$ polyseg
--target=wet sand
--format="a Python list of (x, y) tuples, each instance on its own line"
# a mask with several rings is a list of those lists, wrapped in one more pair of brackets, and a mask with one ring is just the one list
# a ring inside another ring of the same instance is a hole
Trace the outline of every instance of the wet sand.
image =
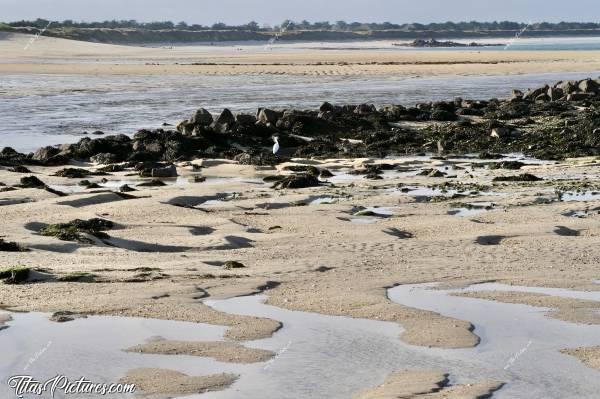
[(585, 364), (588, 367), (600, 370), (600, 347), (585, 347), (583, 348), (569, 349), (565, 349), (561, 352), (575, 357)]
[[(400, 338), (405, 342), (426, 347), (471, 348), (480, 341), (468, 319), (459, 320), (432, 312), (392, 303), (386, 296), (386, 288), (399, 284), (438, 282), (459, 286), (479, 281), (495, 281), (528, 286), (598, 290), (594, 245), (599, 234), (595, 201), (556, 202), (555, 187), (597, 177), (598, 171), (593, 159), (555, 164), (532, 164), (524, 170), (546, 179), (537, 183), (492, 183), (493, 177), (518, 173), (513, 171), (463, 168), (471, 161), (442, 161), (425, 159), (420, 162), (397, 160), (406, 172), (386, 172), (384, 180), (373, 181), (344, 173), (345, 168), (358, 168), (371, 160), (349, 160), (299, 161), (331, 169), (336, 186), (277, 191), (259, 179), (279, 171), (238, 165), (227, 161), (209, 161), (200, 173), (183, 164), (177, 169), (183, 181), (199, 173), (209, 178), (205, 183), (185, 183), (153, 188), (139, 187), (125, 200), (102, 189), (60, 197), (40, 189), (19, 189), (1, 193), (0, 198), (12, 204), (0, 206), (4, 238), (28, 247), (30, 252), (0, 253), (2, 265), (40, 268), (40, 283), (21, 285), (4, 285), (0, 291), (0, 306), (17, 310), (57, 311), (189, 321), (228, 326), (226, 338), (239, 342), (269, 337), (282, 326), (277, 320), (223, 313), (205, 305), (203, 299), (229, 298), (267, 290), (269, 304), (289, 309), (399, 323), (405, 329)], [(111, 246), (97, 242), (91, 245), (59, 240), (37, 234), (42, 224), (65, 222), (77, 218), (86, 219), (100, 217), (116, 222), (116, 228), (109, 231)], [(597, 304), (529, 294), (511, 294), (510, 302), (555, 308), (570, 322), (590, 322), (590, 312), (574, 312)], [(398, 187), (429, 186), (446, 182), (463, 182), (475, 192), (462, 199), (442, 198), (425, 202)], [(492, 210), (465, 217), (450, 214), (456, 202), (493, 201)], [(371, 224), (355, 224), (352, 210), (356, 206), (387, 208), (392, 216), (375, 218)], [(51, 176), (57, 168), (30, 167), (36, 176), (52, 186), (75, 185), (79, 180)], [(449, 179), (415, 175), (421, 168), (456, 166), (457, 177)], [(90, 273), (94, 277), (86, 282), (58, 282), (54, 278), (76, 272)], [(9, 186), (17, 185), (22, 174), (0, 170), (0, 181)], [(149, 352), (187, 352), (189, 344), (153, 349)], [(311, 201), (315, 198), (331, 198), (321, 204), (297, 206), (297, 201)], [(222, 266), (228, 261), (242, 262), (246, 268), (227, 270)], [(557, 225), (580, 233), (576, 236), (557, 234)], [(508, 301), (504, 296), (486, 293), (490, 300)], [(107, 177), (116, 181), (125, 178), (123, 171)], [(217, 193), (228, 200), (210, 202)], [(576, 211), (584, 211), (585, 217), (567, 216)], [(184, 202), (194, 206), (186, 208), (171, 205)]]
[(145, 399), (164, 399), (171, 398), (175, 395), (180, 396), (187, 396), (206, 392), (222, 390), (227, 388), (236, 381), (236, 376), (227, 374), (198, 377), (191, 377), (175, 371), (156, 369), (138, 369), (130, 371), (127, 376), (122, 379), (121, 383), (135, 384)]

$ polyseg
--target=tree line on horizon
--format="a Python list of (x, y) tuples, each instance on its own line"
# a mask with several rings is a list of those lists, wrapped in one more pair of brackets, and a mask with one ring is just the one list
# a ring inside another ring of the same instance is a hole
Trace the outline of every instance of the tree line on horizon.
[(294, 31), (338, 31), (353, 32), (391, 30), (412, 31), (473, 31), (477, 32), (494, 31), (512, 31), (524, 29), (546, 31), (591, 30), (600, 29), (600, 23), (588, 22), (567, 22), (551, 23), (545, 22), (530, 24), (509, 21), (479, 22), (475, 21), (465, 22), (449, 22), (423, 24), (419, 23), (401, 24), (394, 24), (389, 22), (377, 23), (367, 23), (338, 21), (334, 23), (328, 22), (310, 22), (305, 20), (300, 22), (285, 20), (279, 25), (260, 25), (255, 21), (240, 25), (229, 25), (219, 22), (208, 26), (183, 22), (175, 23), (169, 21), (155, 22), (139, 22), (135, 20), (115, 20), (99, 22), (77, 22), (72, 20), (54, 21), (39, 18), (31, 21), (24, 20), (6, 23), (4, 25), (15, 28), (31, 27), (40, 29), (44, 29), (50, 24), (52, 28), (109, 29), (175, 30), (202, 31), (242, 31), (265, 32)]

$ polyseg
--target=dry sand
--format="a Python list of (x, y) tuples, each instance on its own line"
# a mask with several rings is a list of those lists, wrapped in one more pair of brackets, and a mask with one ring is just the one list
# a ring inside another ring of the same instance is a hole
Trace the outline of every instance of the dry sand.
[(27, 35), (0, 33), (0, 73), (93, 74), (130, 74), (134, 75), (169, 74), (241, 75), (245, 74), (274, 75), (340, 75), (345, 76), (376, 75), (399, 76), (455, 75), (510, 74), (557, 72), (586, 72), (600, 70), (600, 51), (540, 51), (532, 52), (495, 50), (491, 51), (463, 50), (444, 51), (319, 49), (315, 44), (304, 47), (280, 45), (268, 49), (261, 45), (190, 46), (164, 47), (138, 47), (91, 43), (61, 39), (41, 37), (29, 46), (32, 36)]
[(183, 374), (175, 371), (156, 369), (137, 369), (129, 372), (120, 382), (130, 384), (135, 384), (136, 388), (136, 394), (146, 399), (164, 399), (171, 398), (175, 396), (185, 396), (213, 391), (218, 391), (226, 389), (234, 383), (237, 378), (235, 375), (226, 374), (196, 377)]

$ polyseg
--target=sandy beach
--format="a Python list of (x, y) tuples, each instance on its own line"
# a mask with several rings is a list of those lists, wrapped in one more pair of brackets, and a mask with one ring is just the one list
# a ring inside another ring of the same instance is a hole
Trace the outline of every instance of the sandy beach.
[[(398, 347), (423, 361), (413, 367), (390, 361), (355, 378), (345, 369), (335, 371), (357, 385), (345, 387), (331, 376), (329, 383), (358, 399), (393, 398), (478, 398), (501, 394), (504, 388), (525, 390), (535, 384), (535, 375), (522, 378), (508, 369), (521, 360), (528, 370), (534, 364), (519, 340), (506, 338), (506, 353), (494, 353), (494, 362), (478, 361), (475, 351), (490, 351), (490, 332), (469, 318), (469, 306), (462, 317), (434, 310), (430, 302), (409, 306), (389, 295), (395, 287), (424, 284), (449, 292), (447, 300), (471, 300), (472, 306), (508, 305), (532, 324), (540, 315), (558, 330), (564, 326), (589, 335), (600, 326), (598, 251), (600, 208), (598, 156), (543, 160), (520, 154), (456, 154), (445, 150), (451, 140), (437, 139), (409, 146), (413, 127), (421, 132), (456, 129), (456, 137), (471, 146), (470, 137), (460, 129), (484, 123), (483, 114), (463, 114), (460, 119), (394, 123), (394, 145), (406, 144), (415, 154), (378, 157), (291, 156), (277, 165), (262, 164), (251, 157), (204, 157), (173, 161), (176, 174), (157, 183), (130, 164), (106, 173), (101, 162), (70, 159), (60, 166), (27, 164), (27, 170), (0, 166), (0, 242), (9, 249), (0, 251), (0, 310), (35, 313), (64, 326), (86, 323), (85, 316), (197, 323), (200, 330), (212, 327), (224, 330), (209, 340), (151, 335), (118, 348), (120, 354), (156, 359), (156, 367), (145, 367), (132, 361), (120, 381), (137, 384), (142, 397), (159, 399), (204, 393), (207, 398), (225, 398), (256, 381), (269, 381), (271, 369), (281, 365), (290, 380), (298, 376), (291, 358), (311, 361), (313, 353), (294, 352), (294, 344), (336, 358), (325, 349), (337, 336), (325, 328), (323, 342), (301, 336), (303, 322), (310, 319), (309, 333), (328, 323), (350, 334), (360, 324), (361, 339), (380, 348)], [(391, 51), (343, 49), (275, 45), (131, 47), (91, 43), (0, 33), (0, 78), (3, 74), (112, 75), (168, 75), (455, 76), (600, 71), (600, 51)], [(499, 116), (507, 128), (486, 113), (485, 139), (515, 136), (533, 142), (527, 149), (536, 150), (535, 132), (558, 127), (546, 114), (554, 102), (545, 88), (534, 96), (531, 115)], [(547, 350), (566, 364), (571, 376), (586, 377), (600, 367), (600, 350), (586, 340), (577, 347), (566, 341), (564, 347)], [(243, 125), (239, 114), (222, 124), (185, 121), (173, 134), (200, 141), (203, 134), (216, 140), (247, 139), (243, 132), (226, 129)], [(284, 187), (275, 176), (291, 177), (295, 169), (317, 168), (320, 177), (311, 188)], [(327, 137), (305, 137), (305, 124), (290, 124), (286, 143), (327, 148)], [(575, 126), (585, 109), (578, 103), (567, 111), (555, 106), (561, 129)], [(196, 374), (158, 364), (162, 358), (206, 361)], [(74, 221), (94, 221), (103, 225), (100, 231), (83, 231), (59, 225)], [(7, 314), (0, 313), (0, 335), (20, 325)], [(263, 121), (250, 117), (249, 129), (262, 123), (265, 129), (285, 129), (275, 123)], [(60, 176), (65, 168), (86, 169), (85, 178)], [(342, 111), (329, 104), (316, 114), (322, 119)], [(260, 305), (234, 307), (239, 298), (259, 298)], [(347, 149), (363, 141), (336, 135)], [(502, 284), (505, 289), (477, 290), (484, 283)], [(35, 187), (25, 185), (23, 179), (32, 176), (43, 182)], [(594, 390), (596, 382), (581, 384), (582, 396)], [(143, 157), (151, 143), (132, 144)], [(526, 323), (516, 317), (505, 328), (514, 329)], [(270, 342), (296, 333), (303, 339)], [(262, 144), (272, 145), (271, 135), (258, 135)], [(479, 110), (477, 101), (456, 107)], [(364, 112), (366, 120), (379, 111), (370, 108)], [(320, 363), (305, 373), (318, 376)], [(362, 113), (361, 106), (348, 112), (355, 118)], [(557, 143), (549, 159), (564, 150)], [(291, 324), (269, 313), (292, 317)], [(367, 363), (358, 351), (355, 364)], [(383, 146), (374, 133), (370, 144)], [(248, 149), (236, 144), (231, 153)], [(507, 108), (524, 101), (522, 95)], [(352, 355), (352, 343), (344, 348)]]
[(266, 46), (268, 44), (211, 46), (204, 44), (196, 46), (158, 46), (154, 48), (91, 43), (44, 37), (40, 37), (30, 44), (34, 37), (29, 35), (0, 33), (0, 51), (3, 55), (0, 61), (0, 73), (115, 75), (160, 75), (164, 74), (185, 75), (238, 75), (251, 74), (268, 75), (353, 76), (376, 75), (395, 76), (480, 75), (590, 71), (600, 70), (600, 51), (541, 51), (531, 52), (504, 50), (480, 51), (472, 49), (447, 51), (381, 50), (363, 50), (320, 48), (317, 42), (305, 47), (284, 45)]

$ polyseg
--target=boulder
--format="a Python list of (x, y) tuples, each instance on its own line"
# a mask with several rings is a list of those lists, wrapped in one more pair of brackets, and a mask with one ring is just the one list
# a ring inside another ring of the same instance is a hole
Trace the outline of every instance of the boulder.
[(45, 147), (39, 148), (34, 154), (32, 158), (33, 159), (41, 162), (44, 163), (54, 156), (57, 155), (61, 151), (56, 147), (51, 146), (47, 146)]
[(115, 154), (109, 153), (100, 153), (90, 157), (91, 162), (98, 164), (105, 165), (116, 163), (119, 161), (117, 156)]
[(549, 97), (550, 101), (556, 101), (564, 97), (564, 93), (563, 89), (552, 87), (548, 89), (547, 96)]
[(578, 86), (579, 91), (583, 92), (584, 93), (597, 93), (599, 87), (595, 80), (589, 79), (585, 79), (580, 82)]
[(237, 114), (235, 118), (235, 120), (239, 125), (246, 126), (254, 125), (255, 124), (257, 120), (255, 116), (254, 115), (244, 114)]
[(230, 125), (234, 123), (236, 119), (232, 113), (229, 109), (224, 109), (215, 122), (215, 124), (226, 125)]
[(522, 91), (514, 89), (512, 91), (510, 100), (520, 100), (522, 99), (524, 95)]
[(193, 125), (208, 126), (212, 124), (213, 122), (213, 117), (211, 113), (205, 109), (203, 108), (199, 108), (201, 109), (198, 109), (189, 122)]
[(331, 104), (329, 102), (325, 102), (320, 106), (319, 111), (322, 112), (335, 112), (335, 107)]
[(356, 106), (354, 110), (354, 113), (360, 115), (367, 115), (376, 112), (376, 107), (372, 104), (361, 104), (357, 106)]
[(588, 100), (594, 97), (596, 95), (593, 93), (572, 93), (567, 96), (567, 101), (583, 101)]
[(169, 178), (176, 177), (178, 176), (177, 171), (175, 165), (169, 165), (171, 166), (155, 168), (151, 169), (150, 177), (159, 178)]
[(535, 99), (539, 96), (546, 93), (548, 91), (549, 87), (549, 86), (545, 85), (547, 86), (533, 90), (529, 90), (523, 97), (524, 100), (528, 100)]
[(176, 126), (176, 130), (182, 134), (187, 135), (191, 135), (195, 129), (196, 125), (190, 121), (189, 120), (185, 120), (181, 122)]
[(260, 110), (259, 108), (257, 115), (257, 119), (260, 123), (267, 124), (275, 125), (280, 117), (282, 116), (282, 113), (268, 109), (264, 108), (265, 109), (261, 108)]
[(311, 187), (315, 187), (320, 185), (319, 179), (315, 176), (311, 174), (293, 174), (295, 175), (287, 176), (274, 184), (272, 188), (281, 189), (295, 189)]

